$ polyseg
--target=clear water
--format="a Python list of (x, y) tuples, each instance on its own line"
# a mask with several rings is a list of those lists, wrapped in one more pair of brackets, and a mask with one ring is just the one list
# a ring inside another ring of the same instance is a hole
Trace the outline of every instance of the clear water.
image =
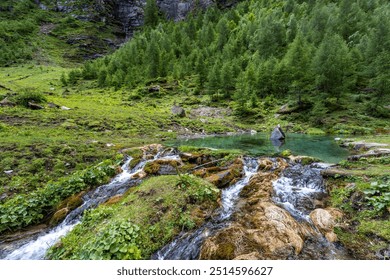
[(184, 145), (200, 147), (204, 147), (218, 149), (239, 149), (248, 154), (254, 156), (268, 156), (277, 155), (282, 151), (287, 149), (291, 150), (293, 154), (315, 157), (325, 162), (332, 163), (337, 163), (342, 160), (346, 159), (349, 154), (347, 150), (339, 147), (332, 137), (328, 136), (317, 136), (291, 133), (286, 135), (286, 139), (284, 143), (278, 143), (272, 142), (269, 138), (270, 135), (265, 133), (258, 133), (254, 135), (247, 134), (230, 136), (218, 136), (190, 139), (181, 139), (168, 142), (167, 145), (176, 146)]

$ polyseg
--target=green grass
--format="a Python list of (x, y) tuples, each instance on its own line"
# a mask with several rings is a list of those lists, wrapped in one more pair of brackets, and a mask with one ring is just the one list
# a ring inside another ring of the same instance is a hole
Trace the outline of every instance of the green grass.
[[(183, 175), (185, 176), (162, 176), (149, 178), (140, 185), (129, 190), (120, 201), (114, 204), (108, 203), (88, 212), (84, 217), (82, 223), (78, 225), (56, 245), (50, 248), (47, 256), (51, 259), (148, 259), (153, 253), (175, 237), (183, 229), (189, 230), (203, 223), (205, 217), (211, 214), (213, 209), (218, 206), (216, 201), (219, 196), (219, 190), (209, 183), (193, 176)], [(129, 237), (129, 232), (122, 234), (119, 230), (124, 227), (133, 227), (136, 234), (132, 234), (132, 238)], [(119, 241), (126, 237), (128, 242), (118, 244), (115, 240)], [(131, 254), (117, 252), (121, 249), (125, 252), (132, 250)], [(127, 248), (128, 244), (132, 244), (132, 248)], [(110, 238), (116, 235), (116, 239)]]

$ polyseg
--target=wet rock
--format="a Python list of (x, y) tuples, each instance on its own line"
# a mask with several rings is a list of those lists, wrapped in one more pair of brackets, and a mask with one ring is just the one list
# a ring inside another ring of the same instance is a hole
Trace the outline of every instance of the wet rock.
[(260, 158), (258, 161), (259, 165), (258, 170), (267, 171), (272, 170), (274, 165), (274, 163), (268, 158)]
[(65, 208), (68, 208), (70, 211), (75, 209), (84, 203), (82, 198), (85, 194), (86, 192), (84, 191), (77, 194), (71, 196), (62, 201), (56, 208), (58, 210)]
[(144, 168), (144, 172), (147, 174), (160, 175), (172, 175), (177, 174), (178, 167), (182, 164), (178, 160), (162, 159), (159, 160), (157, 160), (150, 162), (147, 163)]
[(137, 179), (142, 179), (146, 177), (147, 175), (147, 173), (142, 170), (143, 171), (140, 171), (134, 174), (132, 178)]
[(222, 188), (232, 184), (234, 181), (234, 179), (241, 178), (242, 176), (242, 168), (241, 170), (239, 166), (233, 166), (227, 170), (219, 172), (210, 176), (206, 177), (205, 179), (219, 188)]
[(52, 226), (59, 224), (62, 220), (64, 220), (67, 215), (70, 211), (68, 208), (63, 208), (54, 213), (54, 214), (50, 220), (49, 224)]
[(310, 213), (310, 217), (312, 221), (315, 226), (326, 238), (329, 242), (333, 242), (337, 241), (337, 237), (335, 233), (333, 231), (334, 227), (337, 223), (337, 220), (341, 219), (343, 216), (342, 212), (336, 209), (332, 208), (328, 208), (326, 209), (316, 209)]
[(256, 250), (255, 252), (254, 252), (247, 254), (240, 255), (234, 258), (234, 260), (258, 260), (262, 259), (260, 255)]
[(271, 172), (261, 171), (254, 175), (241, 192), (241, 201), (238, 203), (234, 221), (229, 227), (219, 231), (213, 236), (207, 239), (202, 246), (200, 257), (202, 259), (218, 259), (222, 258), (231, 259), (287, 259), (298, 255), (302, 250), (305, 238), (313, 232), (307, 224), (297, 222), (288, 211), (275, 205), (272, 200), (273, 186), (272, 182), (278, 178), (278, 174), (288, 165), (283, 160), (271, 161), (263, 160), (264, 166), (269, 168), (272, 166), (278, 169)]
[(160, 144), (151, 144), (141, 147), (140, 149), (143, 153), (143, 158), (146, 159), (150, 159), (155, 157), (161, 150), (162, 152), (163, 146)]

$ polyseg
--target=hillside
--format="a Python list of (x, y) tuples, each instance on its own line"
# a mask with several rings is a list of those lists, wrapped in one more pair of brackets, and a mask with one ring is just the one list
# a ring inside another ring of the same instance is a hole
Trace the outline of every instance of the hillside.
[[(34, 226), (53, 227), (53, 215), (63, 208), (64, 204), (107, 182), (123, 169), (119, 167), (128, 156), (135, 158), (134, 169), (140, 161), (139, 151), (130, 148), (174, 140), (258, 132), (268, 134), (278, 123), (288, 133), (309, 134), (318, 137), (341, 138), (352, 154), (365, 154), (361, 157), (345, 159), (325, 174), (327, 197), (320, 204), (324, 207), (335, 207), (343, 211), (345, 219), (333, 229), (341, 245), (345, 247), (350, 258), (363, 259), (387, 258), (389, 235), (388, 222), (390, 203), (388, 190), (390, 114), (390, 4), (384, 0), (365, 1), (331, 0), (310, 1), (274, 0), (270, 1), (154, 0), (87, 0), (5, 0), (0, 2), (0, 154), (0, 240), (12, 239), (14, 232), (35, 230)], [(172, 213), (161, 208), (155, 193), (146, 194), (135, 191), (133, 195), (159, 211), (170, 231), (161, 240), (148, 235), (150, 230), (156, 230), (156, 236), (162, 236), (166, 224), (141, 228), (142, 236), (156, 244), (141, 242), (147, 257), (178, 234), (181, 228), (191, 230), (212, 216), (207, 208), (202, 216), (196, 208), (186, 209), (184, 204), (201, 198), (216, 201), (216, 197), (202, 191), (207, 179), (217, 185), (216, 178), (228, 170), (228, 184), (236, 183), (244, 171), (235, 170), (246, 146), (264, 144), (262, 139), (254, 137), (233, 150), (206, 150), (185, 146), (178, 147), (180, 158), (186, 164), (169, 163), (167, 180), (174, 186), (197, 184), (197, 189), (172, 210), (181, 212), (182, 220), (172, 223)], [(302, 159), (282, 146), (271, 146), (273, 161), (309, 164), (316, 159)], [(106, 211), (99, 208), (87, 216), (106, 224)], [(145, 176), (159, 175), (160, 163), (147, 165)], [(74, 257), (52, 249), (52, 258), (79, 258), (84, 253), (80, 251)], [(281, 162), (280, 170), (273, 175), (265, 165), (266, 178), (274, 178), (286, 168)], [(90, 258), (98, 245), (98, 240), (82, 258)], [(119, 212), (106, 210), (117, 221), (123, 221)], [(82, 224), (78, 232), (93, 230), (93, 225)], [(214, 164), (205, 171), (199, 170), (208, 159)], [(201, 178), (181, 177), (182, 173), (190, 172)], [(150, 209), (142, 208), (146, 220), (151, 217)], [(69, 235), (67, 243), (72, 248), (75, 235)], [(147, 156), (145, 161), (158, 156), (162, 150)], [(126, 208), (114, 199), (114, 209)], [(172, 194), (168, 189), (163, 198), (170, 201)], [(223, 256), (232, 256), (229, 247)], [(154, 187), (146, 181), (144, 188)]]

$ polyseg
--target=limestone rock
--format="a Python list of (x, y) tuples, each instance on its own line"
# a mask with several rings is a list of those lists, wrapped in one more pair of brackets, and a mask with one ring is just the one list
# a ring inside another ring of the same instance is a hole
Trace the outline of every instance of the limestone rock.
[(144, 168), (144, 172), (147, 174), (160, 175), (172, 175), (177, 174), (177, 170), (178, 168), (182, 163), (177, 160), (164, 159), (161, 159), (150, 162), (147, 163)]
[(260, 255), (257, 251), (247, 254), (245, 254), (235, 257), (234, 260), (258, 260), (262, 259)]
[(337, 220), (341, 219), (343, 216), (342, 212), (336, 209), (332, 208), (320, 209), (316, 209), (310, 213), (310, 217), (312, 221), (315, 226), (328, 240), (328, 241), (333, 242), (337, 241), (337, 237), (334, 233), (333, 231), (334, 227), (337, 223)]
[(219, 188), (222, 188), (227, 186), (233, 183), (235, 178), (239, 178), (243, 175), (239, 167), (233, 165), (228, 169), (211, 175), (205, 178), (205, 179)]

